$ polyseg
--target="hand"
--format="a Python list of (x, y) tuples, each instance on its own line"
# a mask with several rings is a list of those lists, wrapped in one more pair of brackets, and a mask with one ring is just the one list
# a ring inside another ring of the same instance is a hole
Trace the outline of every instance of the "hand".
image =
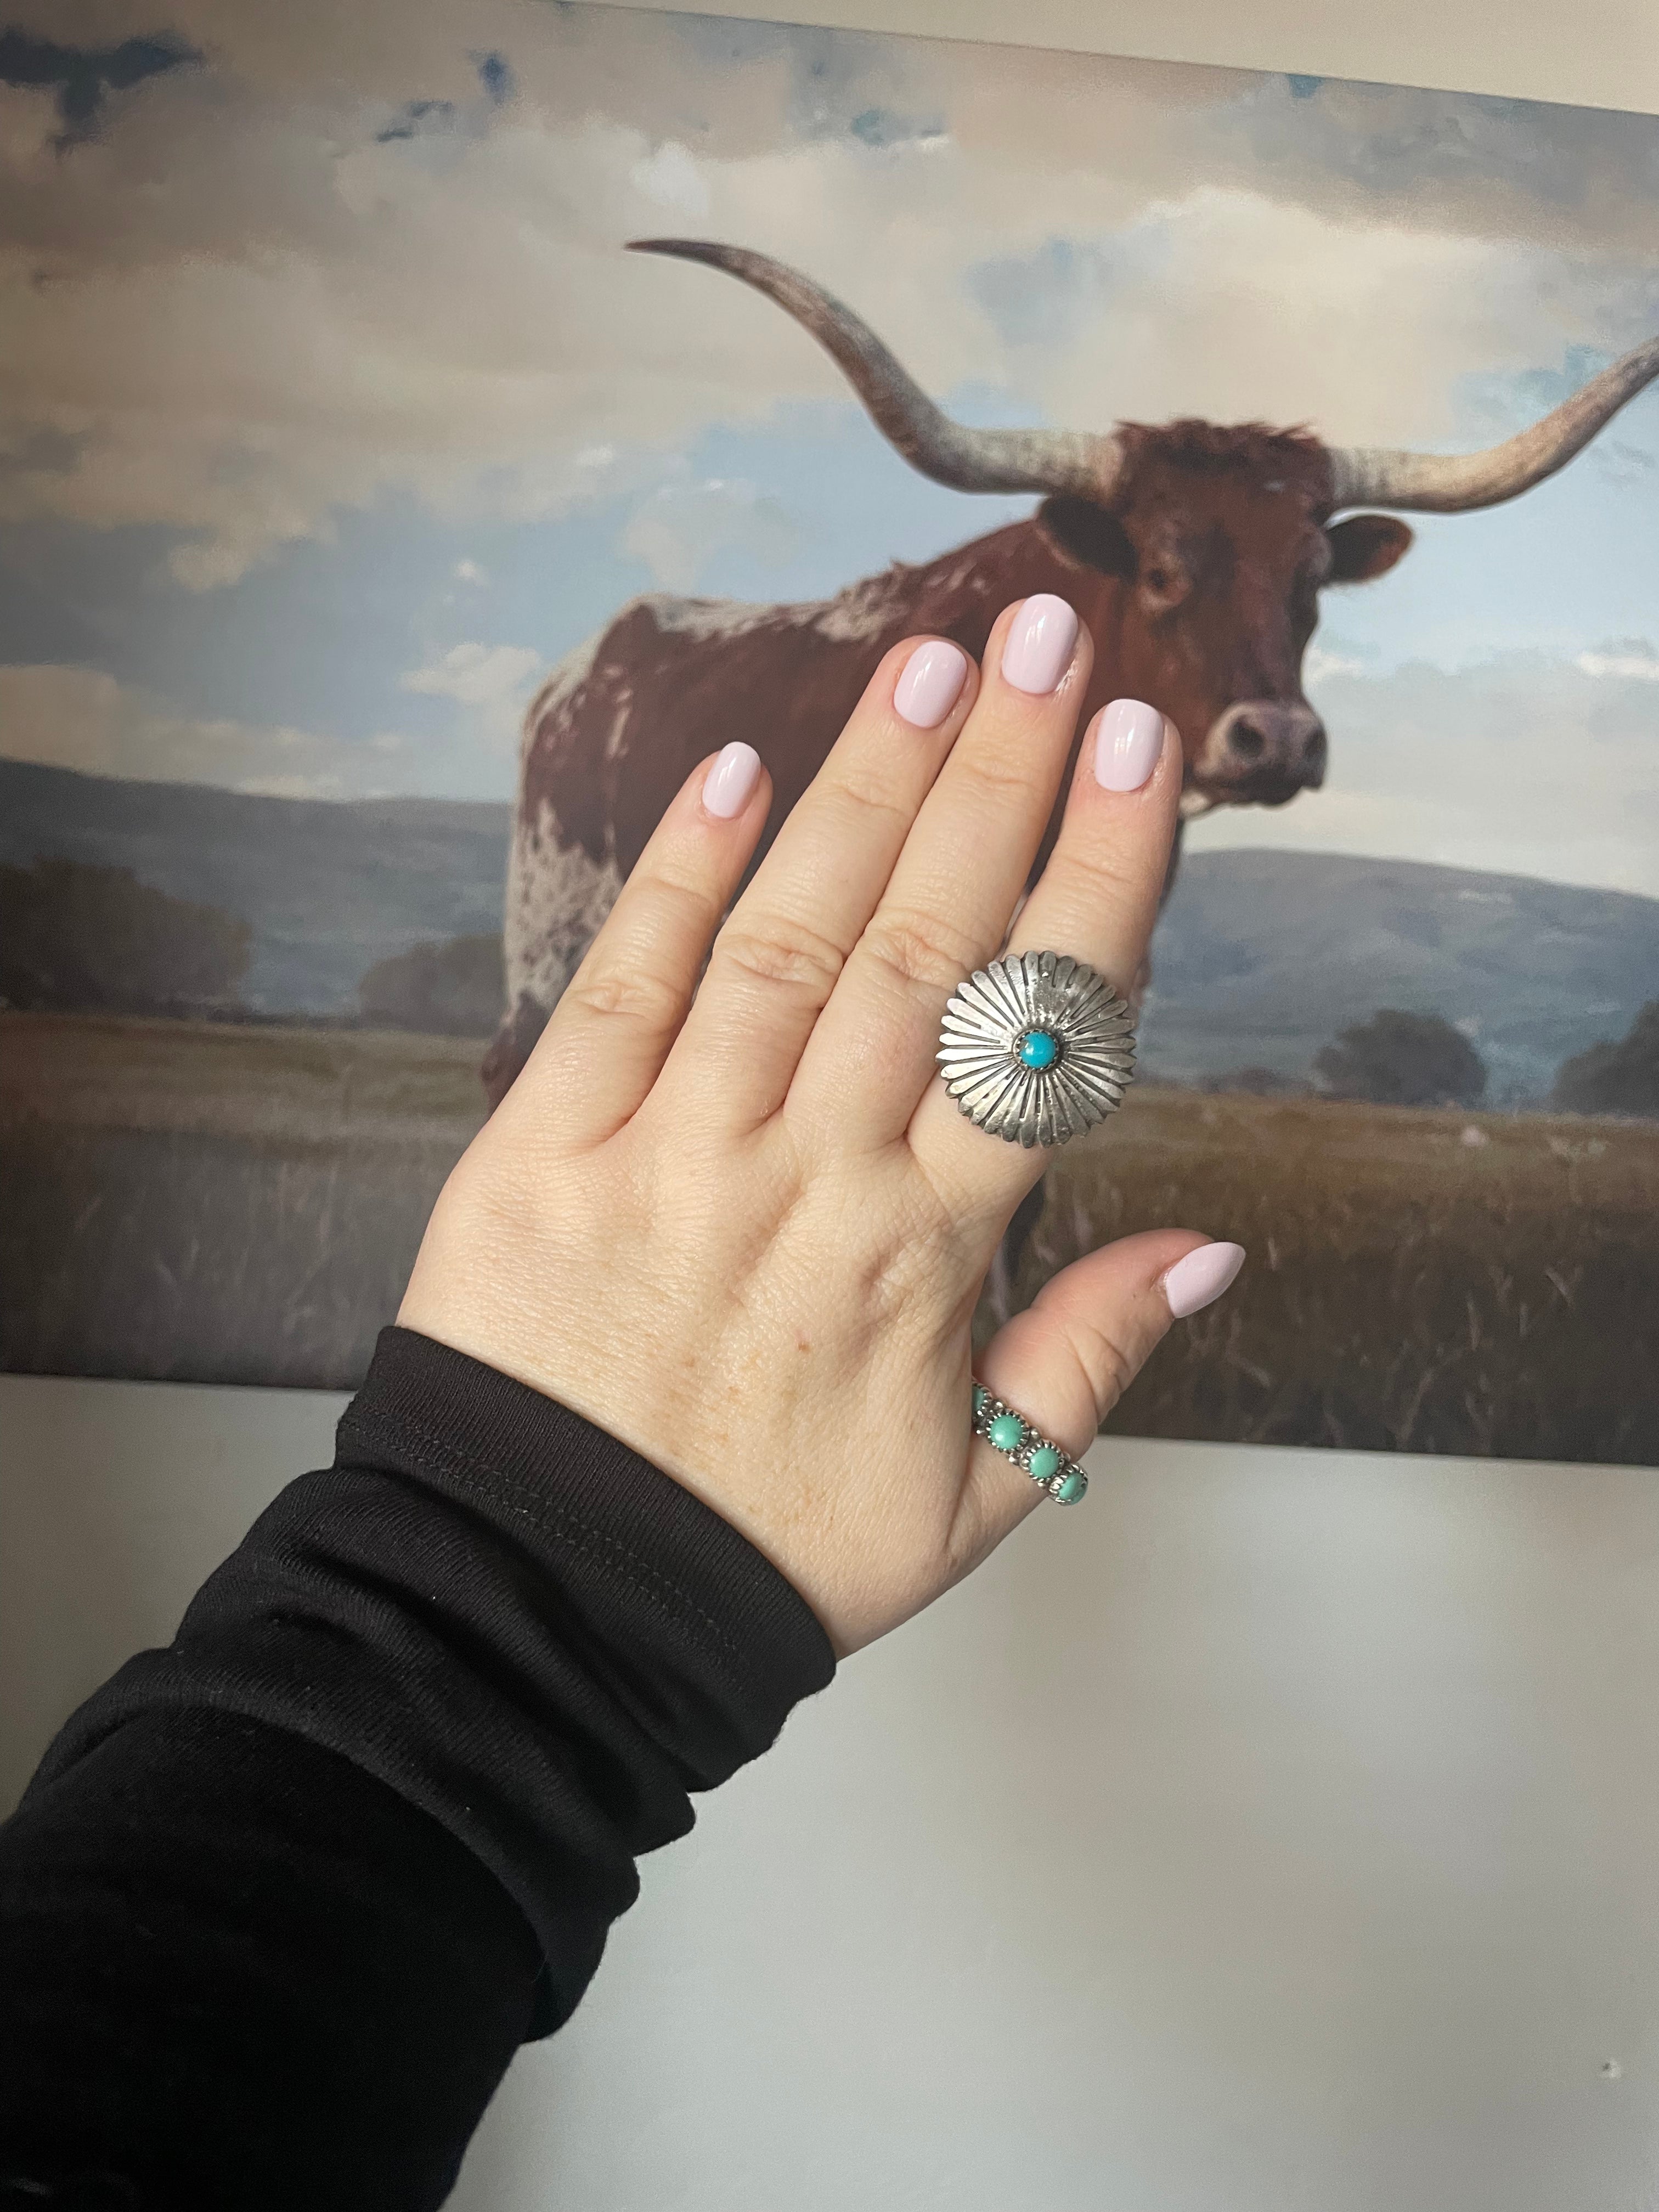
[[(969, 1433), (970, 1317), (1005, 1224), (1050, 1157), (985, 1134), (960, 1115), (933, 1064), (946, 998), (1003, 946), (1064, 775), (1093, 649), (1066, 603), (1046, 596), (1006, 610), (990, 636), (982, 673), (953, 644), (915, 639), (887, 653), (827, 761), (722, 925), (766, 820), (772, 787), (752, 750), (735, 744), (696, 770), (666, 811), (514, 1087), (452, 1174), (430, 1219), (398, 1320), (558, 1399), (622, 1439), (725, 1516), (793, 1583), (844, 1656), (918, 1612), (981, 1561), (1044, 1496), (1019, 1468)], [(1078, 1455), (1171, 1322), (1226, 1286), (1243, 1255), (1182, 1229), (1127, 1237), (1067, 1267), (988, 1346), (979, 1379)], [(1089, 962), (1121, 987), (1138, 971), (1155, 918), (1175, 830), (1182, 757), (1174, 731), (1149, 708), (1120, 704), (1081, 746), (1059, 839), (1007, 949), (1052, 948)]]

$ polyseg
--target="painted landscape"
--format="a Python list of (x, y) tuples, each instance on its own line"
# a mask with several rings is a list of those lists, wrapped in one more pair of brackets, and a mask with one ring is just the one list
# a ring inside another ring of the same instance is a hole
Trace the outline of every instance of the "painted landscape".
[(8, 404), (0, 431), (0, 1364), (19, 1371), (349, 1388), (394, 1311), (433, 1196), (486, 1111), (481, 1060), (504, 1082), (684, 766), (734, 736), (757, 746), (781, 791), (802, 788), (887, 638), (939, 629), (976, 650), (998, 605), (1062, 588), (1091, 626), (1097, 695), (1145, 697), (1182, 732), (1189, 816), (1141, 1023), (1141, 1080), (1111, 1126), (1061, 1154), (1000, 1311), (1104, 1237), (1175, 1220), (1247, 1244), (1251, 1266), (1224, 1304), (1171, 1334), (1112, 1425), (1162, 1436), (1659, 1463), (1659, 118), (1427, 90), (539, 0), (356, 0), (346, 32), (255, 0), (214, 0), (125, 33), (37, 1), (0, 50), (0, 238)]
[[(1054, 1268), (1110, 1237), (1176, 1220), (1244, 1243), (1252, 1256), (1245, 1293), (1173, 1334), (1108, 1425), (1123, 1433), (1659, 1463), (1659, 1035), (1644, 1059), (1640, 1012), (1659, 969), (1659, 902), (1410, 864), (1249, 850), (1197, 856), (1185, 869), (1156, 939), (1140, 1084), (1118, 1120), (1060, 1155), (1014, 1295), (1023, 1304)], [(82, 886), (133, 884), (237, 944), (244, 963), (213, 1018), (114, 1007), (21, 1010), (16, 930), (0, 946), (14, 1003), (0, 1014), (0, 1362), (12, 1370), (353, 1388), (398, 1304), (431, 1202), (485, 1113), (477, 1067), (499, 996), (499, 947), (477, 926), (500, 909), (507, 810), (407, 801), (349, 806), (118, 781), (0, 763), (0, 897), (48, 860)], [(1414, 1018), (1423, 1069), (1386, 1030), (1368, 1090), (1413, 1078), (1464, 1083), (1468, 1103), (1419, 1107), (1336, 1095), (1384, 1008)], [(1553, 1111), (1563, 1068), (1613, 1099), (1618, 1112)]]
[[(1181, 1220), (1246, 1243), (1252, 1256), (1247, 1293), (1171, 1334), (1107, 1426), (1119, 1433), (1659, 1464), (1659, 1251), (1647, 1226), (1659, 1197), (1659, 1121), (1434, 1111), (1146, 1085), (1114, 1124), (1061, 1155), (1018, 1290), (1023, 1304), (1052, 1270), (1109, 1237)], [(483, 1120), (475, 1042), (377, 1031), (198, 1024), (14, 1013), (0, 1016), (0, 1341), (11, 1370), (352, 1388), (398, 1302), (430, 1206), (450, 1165)]]

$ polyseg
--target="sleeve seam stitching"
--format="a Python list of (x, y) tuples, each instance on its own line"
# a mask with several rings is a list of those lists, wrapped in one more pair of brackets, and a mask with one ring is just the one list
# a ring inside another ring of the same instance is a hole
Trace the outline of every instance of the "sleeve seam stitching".
[[(520, 1508), (543, 1533), (615, 1569), (617, 1559), (626, 1560), (635, 1571), (622, 1577), (667, 1618), (684, 1628), (693, 1620), (706, 1632), (695, 1640), (710, 1643), (749, 1674), (742, 1647), (684, 1587), (643, 1559), (623, 1540), (577, 1516), (568, 1505), (549, 1510), (542, 1489), (532, 1478), (439, 1441), (424, 1425), (404, 1416), (346, 1414), (341, 1431), (414, 1446), (412, 1458), (479, 1490), (485, 1481), (503, 1486), (525, 1502)], [(677, 1607), (665, 1602), (665, 1591), (680, 1602)], [(746, 1691), (750, 1685), (735, 1681), (732, 1686)]]

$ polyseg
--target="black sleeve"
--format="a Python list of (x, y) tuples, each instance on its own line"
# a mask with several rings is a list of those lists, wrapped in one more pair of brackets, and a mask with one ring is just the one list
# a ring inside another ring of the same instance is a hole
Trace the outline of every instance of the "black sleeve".
[(133, 1659), (70, 1718), (0, 1835), (0, 2206), (393, 2212), (442, 2203), (471, 2132), (518, 2044), (568, 2019), (599, 1963), (608, 1925), (638, 1894), (634, 1859), (690, 1828), (690, 1801), (771, 1744), (792, 1706), (833, 1676), (829, 1640), (794, 1589), (727, 1523), (608, 1434), (526, 1387), (411, 1332), (389, 1328), (339, 1429), (334, 1467), (291, 1483), (192, 1601), (172, 1647)]

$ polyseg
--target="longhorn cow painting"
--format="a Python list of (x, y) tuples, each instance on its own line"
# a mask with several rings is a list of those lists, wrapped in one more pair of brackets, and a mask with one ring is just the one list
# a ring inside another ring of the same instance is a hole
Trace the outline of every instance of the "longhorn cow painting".
[(1464, 95), (533, 0), (361, 0), (349, 39), (251, 0), (176, 0), (163, 23), (54, 0), (0, 6), (4, 322), (0, 472), (0, 1362), (12, 1370), (348, 1387), (362, 1371), (447, 1168), (514, 1079), (671, 793), (702, 755), (742, 735), (771, 768), (776, 830), (885, 649), (919, 629), (979, 649), (1001, 607), (1036, 590), (1070, 598), (1095, 638), (1093, 696), (1144, 696), (1176, 722), (1187, 754), (1182, 845), (1141, 988), (1142, 1077), (1122, 1115), (1060, 1156), (1011, 1229), (982, 1302), (987, 1328), (1084, 1248), (1174, 1219), (1249, 1248), (1239, 1291), (1170, 1337), (1111, 1420), (1125, 1434), (1659, 1464), (1659, 120)]

